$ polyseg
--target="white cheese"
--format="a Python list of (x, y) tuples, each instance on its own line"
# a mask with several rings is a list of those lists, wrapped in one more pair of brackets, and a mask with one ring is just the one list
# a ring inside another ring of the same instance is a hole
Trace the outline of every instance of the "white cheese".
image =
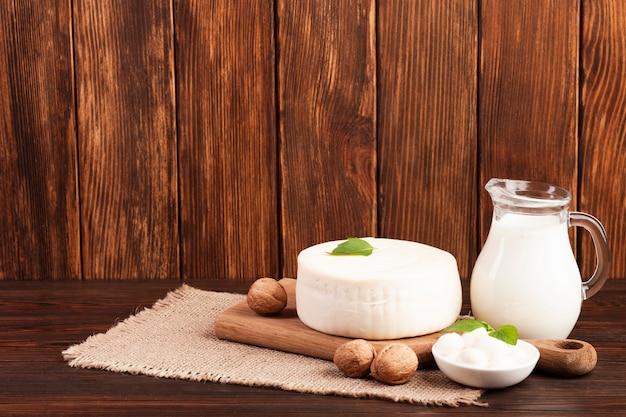
[(419, 336), (439, 331), (454, 322), (459, 316), (462, 300), (461, 284), (456, 260), (450, 253), (424, 244), (402, 240), (379, 238), (363, 238), (376, 248), (370, 256), (336, 256), (328, 254), (342, 241), (325, 242), (308, 248), (299, 253), (296, 287), (296, 306), (299, 319), (309, 327), (325, 333), (347, 337), (380, 340)]

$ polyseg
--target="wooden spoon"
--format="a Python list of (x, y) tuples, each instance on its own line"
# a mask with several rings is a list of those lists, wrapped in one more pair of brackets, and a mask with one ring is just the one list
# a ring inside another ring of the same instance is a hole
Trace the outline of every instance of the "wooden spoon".
[(597, 353), (594, 347), (589, 343), (584, 341), (572, 339), (567, 339), (561, 340), (558, 339), (554, 340), (525, 340), (533, 345), (540, 351), (540, 358), (537, 364), (536, 369), (556, 376), (567, 377), (581, 376), (589, 372), (596, 366), (597, 360)]
[[(584, 341), (572, 339), (560, 339), (542, 340), (538, 339), (526, 340), (525, 341), (535, 346), (540, 351), (540, 357), (535, 369), (542, 372), (556, 376), (565, 377), (572, 377), (581, 376), (589, 372), (596, 366), (597, 360), (597, 353), (594, 347), (589, 343)], [(425, 342), (411, 345), (418, 356), (420, 363), (419, 367), (423, 369), (437, 366), (432, 357), (431, 349), (434, 342)]]
[[(597, 353), (594, 347), (589, 343), (584, 341), (572, 339), (554, 339), (544, 340), (538, 339), (526, 340), (525, 341), (535, 346), (540, 351), (540, 357), (535, 369), (542, 372), (556, 376), (565, 377), (572, 377), (581, 376), (591, 371), (597, 365)], [(421, 346), (416, 349), (414, 349), (419, 358), (424, 361), (424, 368), (436, 366), (433, 358), (432, 363), (429, 358), (432, 354), (423, 350), (425, 346)]]

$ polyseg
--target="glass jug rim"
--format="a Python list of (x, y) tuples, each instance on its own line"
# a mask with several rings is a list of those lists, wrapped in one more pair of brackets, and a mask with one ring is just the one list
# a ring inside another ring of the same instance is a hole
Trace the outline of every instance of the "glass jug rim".
[(486, 183), (485, 188), (489, 193), (495, 205), (498, 205), (510, 208), (517, 208), (527, 210), (553, 211), (557, 212), (567, 208), (571, 200), (571, 194), (563, 188), (552, 184), (535, 181), (493, 178)]

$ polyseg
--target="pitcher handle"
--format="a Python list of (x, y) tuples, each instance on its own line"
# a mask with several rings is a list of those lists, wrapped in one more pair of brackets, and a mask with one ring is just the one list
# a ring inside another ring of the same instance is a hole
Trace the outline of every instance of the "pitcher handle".
[(595, 247), (596, 257), (596, 267), (592, 276), (587, 280), (582, 282), (583, 295), (583, 299), (590, 298), (600, 290), (608, 278), (609, 274), (611, 259), (611, 255), (607, 237), (605, 230), (603, 226), (598, 219), (586, 213), (578, 212), (569, 212), (569, 226), (582, 227), (590, 233)]

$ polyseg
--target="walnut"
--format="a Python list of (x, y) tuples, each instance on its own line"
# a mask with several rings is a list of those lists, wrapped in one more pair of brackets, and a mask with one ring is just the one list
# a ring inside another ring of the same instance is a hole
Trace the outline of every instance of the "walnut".
[(407, 382), (412, 378), (416, 371), (418, 366), (418, 358), (414, 351), (407, 345), (400, 343), (391, 343), (380, 350), (372, 362), (370, 369), (373, 378), (381, 382), (393, 385), (403, 384)]
[(363, 339), (357, 339), (345, 343), (338, 347), (334, 352), (333, 361), (340, 371), (345, 375), (349, 377), (362, 377), (368, 375), (370, 370), (370, 366), (376, 354), (376, 350), (372, 344)]
[(287, 294), (283, 286), (273, 278), (264, 277), (256, 280), (250, 287), (247, 296), (247, 304), (255, 313), (262, 315), (276, 315), (283, 311), (287, 303)]

